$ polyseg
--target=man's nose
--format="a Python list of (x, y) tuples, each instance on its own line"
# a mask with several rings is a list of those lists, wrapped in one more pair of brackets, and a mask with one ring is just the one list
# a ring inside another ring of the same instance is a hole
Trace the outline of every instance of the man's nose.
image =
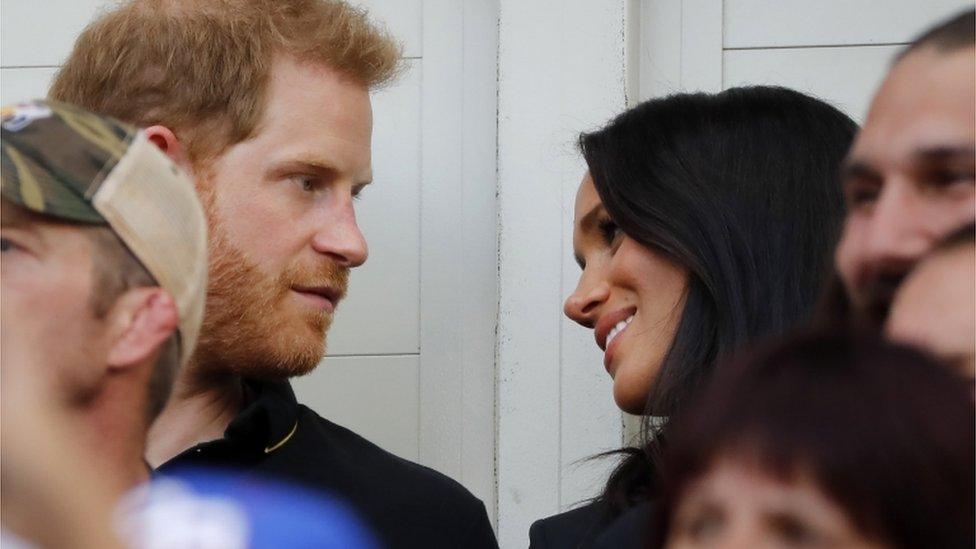
[(366, 240), (359, 227), (356, 218), (351, 194), (335, 201), (327, 206), (312, 241), (312, 246), (315, 251), (328, 256), (339, 265), (349, 268), (360, 266), (365, 262), (368, 256), (368, 248)]
[(932, 232), (931, 226), (939, 221), (927, 218), (933, 214), (926, 211), (922, 202), (924, 198), (908, 185), (893, 186), (879, 197), (872, 216), (865, 245), (865, 260), (871, 265), (883, 270), (885, 265), (896, 265), (900, 266), (913, 263), (931, 247), (936, 237)]
[(587, 280), (584, 274), (575, 290), (566, 300), (564, 304), (564, 312), (566, 316), (583, 326), (589, 328), (594, 328), (597, 318), (600, 305), (609, 298), (609, 285), (604, 281)]

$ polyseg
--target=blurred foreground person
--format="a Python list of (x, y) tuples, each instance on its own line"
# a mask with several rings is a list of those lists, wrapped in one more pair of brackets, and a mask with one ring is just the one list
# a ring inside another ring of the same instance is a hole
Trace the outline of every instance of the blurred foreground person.
[(899, 56), (873, 100), (862, 130), (856, 139), (843, 170), (843, 183), (848, 209), (844, 232), (836, 252), (836, 267), (842, 284), (837, 284), (828, 292), (826, 318), (827, 323), (849, 317), (856, 323), (878, 329), (886, 319), (896, 289), (913, 265), (947, 234), (976, 218), (976, 65), (976, 13), (972, 9), (924, 33)]
[(976, 378), (976, 225), (970, 224), (949, 235), (913, 269), (896, 294), (886, 326), (886, 334), (893, 339), (922, 346), (949, 363), (958, 367), (960, 372), (970, 378)]
[(146, 128), (147, 136), (192, 176), (207, 213), (210, 231), (210, 277), (206, 312), (197, 349), (176, 383), (172, 400), (151, 430), (146, 459), (162, 473), (186, 466), (232, 467), (279, 477), (341, 496), (350, 502), (388, 547), (497, 547), (484, 505), (458, 483), (433, 470), (399, 458), (298, 403), (288, 379), (311, 372), (326, 355), (326, 336), (337, 307), (345, 295), (351, 270), (367, 261), (367, 244), (357, 224), (354, 199), (372, 181), (370, 91), (395, 79), (401, 65), (399, 45), (360, 10), (340, 0), (132, 0), (102, 14), (83, 31), (52, 85), (51, 96)]
[(653, 531), (653, 547), (681, 548), (913, 548), (967, 549), (974, 546), (974, 484), (976, 480), (976, 430), (970, 384), (951, 369), (910, 348), (837, 336), (803, 336), (744, 358), (720, 370), (687, 413), (673, 420), (680, 422), (665, 459), (664, 495)]
[[(165, 404), (180, 364), (190, 356), (201, 324), (207, 269), (206, 222), (192, 185), (144, 133), (68, 105), (51, 102), (33, 102), (2, 110), (2, 212), (0, 216), (0, 270), (3, 400), (3, 522), (18, 531), (18, 514), (40, 509), (26, 502), (44, 499), (52, 480), (67, 476), (65, 503), (81, 497), (85, 516), (93, 517), (127, 490), (150, 479), (150, 470), (143, 459), (147, 430)], [(43, 542), (50, 526), (42, 520), (23, 532)], [(104, 524), (93, 518), (87, 527), (96, 532)], [(84, 471), (90, 478), (69, 478)]]

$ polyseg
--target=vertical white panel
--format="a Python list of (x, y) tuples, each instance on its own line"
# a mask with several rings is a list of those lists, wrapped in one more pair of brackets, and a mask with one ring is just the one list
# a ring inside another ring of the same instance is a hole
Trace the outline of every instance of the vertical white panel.
[(641, 100), (663, 96), (683, 91), (720, 91), (722, 83), (722, 2), (718, 0), (641, 0), (640, 9), (639, 96)]
[(681, 51), (682, 59), (681, 88), (686, 91), (695, 91), (716, 92), (721, 90), (722, 80), (722, 42), (723, 2), (719, 0), (682, 0), (682, 38)]
[[(499, 232), (498, 425), (498, 530), (500, 546), (523, 548), (531, 521), (559, 510), (559, 367), (560, 361), (558, 308), (561, 297), (561, 265), (563, 215), (562, 188), (579, 168), (568, 170), (555, 162), (556, 146), (552, 139), (561, 115), (563, 92), (558, 89), (567, 52), (560, 43), (561, 29), (550, 15), (558, 12), (565, 20), (572, 10), (555, 2), (523, 2), (519, 0), (501, 0), (499, 20)], [(562, 130), (564, 140), (570, 133)]]
[(464, 287), (460, 299), (463, 305), (461, 370), (463, 375), (461, 481), (485, 502), (491, 521), (497, 526), (497, 505), (495, 463), (496, 421), (495, 392), (495, 359), (498, 294), (497, 225), (496, 191), (497, 187), (497, 88), (498, 0), (466, 0), (464, 4), (464, 49), (462, 158), (462, 207), (463, 231), (461, 256)]
[(592, 349), (592, 336), (572, 327), (561, 315), (563, 298), (578, 274), (571, 261), (571, 243), (566, 237), (572, 220), (573, 196), (585, 168), (573, 144), (579, 131), (598, 127), (626, 107), (626, 1), (541, 1), (501, 0), (499, 30), (499, 211), (498, 456), (499, 542), (504, 547), (526, 546), (530, 522), (560, 511), (567, 500), (576, 500), (596, 475), (592, 470), (563, 467), (569, 461), (620, 444), (620, 422), (606, 384), (594, 383), (590, 373), (600, 364)]
[(349, 429), (398, 456), (414, 461), (418, 460), (418, 418), (416, 411), (419, 404), (418, 375), (419, 359), (416, 355), (381, 357), (341, 357), (325, 359), (312, 374), (293, 380), (293, 387), (300, 402), (308, 406), (327, 419)]
[(639, 61), (639, 100), (664, 96), (681, 90), (682, 60), (681, 50), (682, 44), (682, 0), (641, 0), (640, 16)]
[(422, 170), (424, 179), (421, 222), (423, 236), (421, 262), (422, 276), (421, 297), (424, 319), (421, 336), (423, 401), (420, 412), (425, 419), (421, 422), (422, 456), (425, 463), (455, 478), (460, 475), (462, 383), (461, 366), (462, 352), (461, 325), (464, 321), (462, 305), (457, 298), (463, 294), (462, 262), (459, 254), (462, 244), (463, 222), (459, 206), (462, 202), (461, 112), (464, 92), (459, 85), (463, 70), (463, 30), (461, 26), (463, 8), (460, 2), (428, 0), (424, 8), (425, 26), (438, 31), (424, 33), (428, 55), (424, 60), (424, 106)]
[(626, 30), (625, 43), (625, 49), (626, 61), (625, 65), (626, 77), (626, 97), (628, 106), (632, 106), (639, 102), (641, 81), (640, 74), (641, 42), (641, 0), (626, 0), (625, 26)]
[(494, 324), (496, 315), (495, 192), (495, 101), (496, 9), (494, 0), (426, 0), (423, 9), (424, 38), (423, 87), (421, 259), (421, 343), (420, 460), (460, 481), (484, 502), (494, 517)]

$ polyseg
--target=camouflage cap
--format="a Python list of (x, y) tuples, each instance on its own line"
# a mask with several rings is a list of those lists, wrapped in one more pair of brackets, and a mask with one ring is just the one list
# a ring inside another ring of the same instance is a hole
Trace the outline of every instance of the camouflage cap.
[(35, 212), (75, 221), (105, 224), (106, 220), (98, 213), (91, 202), (92, 197), (105, 177), (122, 157), (138, 132), (137, 128), (119, 123), (67, 105), (38, 101), (4, 108), (0, 113), (2, 137), (2, 196)]
[(39, 100), (4, 108), (0, 112), (0, 166), (3, 198), (34, 212), (68, 221), (109, 226), (155, 279), (174, 298), (179, 316), (181, 362), (185, 362), (194, 349), (202, 319), (207, 270), (206, 218), (191, 182), (138, 128), (63, 103)]

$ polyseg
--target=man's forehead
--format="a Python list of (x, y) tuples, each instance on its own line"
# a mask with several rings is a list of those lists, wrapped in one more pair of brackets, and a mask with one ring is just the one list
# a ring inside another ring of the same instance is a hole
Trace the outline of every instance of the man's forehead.
[(976, 79), (973, 67), (964, 69), (960, 75), (958, 69), (960, 59), (971, 64), (976, 58), (971, 50), (950, 54), (940, 53), (926, 49), (909, 55), (895, 66), (876, 95), (863, 127), (852, 148), (851, 158), (861, 162), (876, 164), (907, 160), (921, 151), (939, 149), (972, 149), (976, 140)]
[(976, 113), (976, 51), (971, 48), (951, 53), (940, 52), (932, 48), (924, 48), (905, 57), (893, 67), (874, 97), (865, 122), (865, 127), (881, 124), (901, 123), (922, 117), (938, 117), (953, 118), (972, 127), (974, 121), (972, 115), (960, 120), (959, 117)]

